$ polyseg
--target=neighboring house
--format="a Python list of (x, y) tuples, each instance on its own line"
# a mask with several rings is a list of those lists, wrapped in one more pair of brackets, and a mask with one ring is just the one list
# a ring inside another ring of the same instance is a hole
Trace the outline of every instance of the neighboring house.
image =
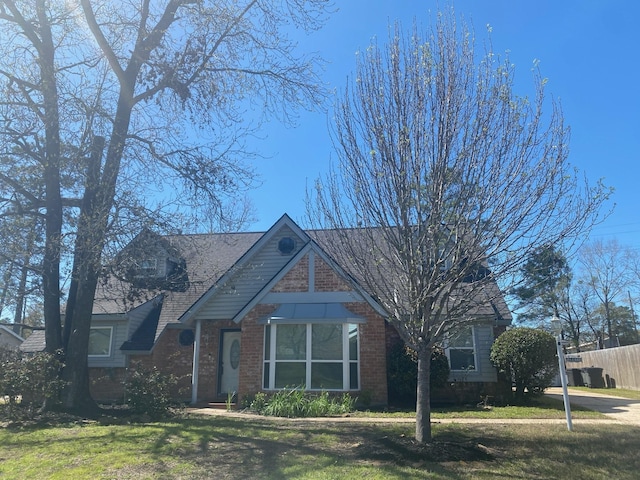
[(45, 347), (45, 330), (34, 330), (24, 341), (19, 348), (22, 352), (29, 353), (34, 353), (44, 351)]
[(23, 338), (5, 325), (0, 325), (0, 348), (7, 348), (18, 349), (24, 340)]
[[(268, 392), (289, 387), (352, 393), (376, 405), (387, 405), (387, 348), (398, 338), (381, 305), (336, 263), (310, 234), (304, 231), (285, 215), (265, 233), (244, 233), (172, 236), (163, 237), (145, 231), (122, 251), (110, 276), (99, 286), (95, 301), (89, 344), (89, 364), (94, 398), (101, 401), (122, 401), (123, 381), (129, 368), (157, 368), (181, 377), (179, 397), (192, 403), (223, 401), (231, 394), (242, 400), (262, 391)], [(495, 338), (512, 321), (507, 306), (501, 299), (476, 310), (477, 323), (462, 330), (456, 338), (450, 338), (446, 350), (452, 368), (451, 380), (479, 385), (490, 393), (498, 375), (489, 360), (489, 350)]]

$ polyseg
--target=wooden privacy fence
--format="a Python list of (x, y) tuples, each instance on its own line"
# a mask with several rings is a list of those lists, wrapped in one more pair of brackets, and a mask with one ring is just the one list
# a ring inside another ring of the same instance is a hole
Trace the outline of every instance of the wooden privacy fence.
[(599, 350), (584, 352), (577, 354), (571, 354), (567, 357), (581, 357), (581, 362), (570, 362), (566, 364), (568, 370), (578, 368), (598, 367), (603, 369), (602, 374), (604, 378), (606, 386), (613, 387), (640, 390), (640, 344), (635, 345)]

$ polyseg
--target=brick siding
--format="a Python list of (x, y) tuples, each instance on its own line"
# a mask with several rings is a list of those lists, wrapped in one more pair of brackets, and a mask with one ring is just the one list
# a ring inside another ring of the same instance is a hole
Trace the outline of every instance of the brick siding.
[[(387, 405), (386, 353), (386, 342), (385, 321), (367, 303), (349, 303), (344, 306), (354, 313), (365, 318), (367, 322), (359, 325), (360, 335), (360, 390), (351, 393), (363, 399), (372, 405)], [(241, 400), (263, 390), (263, 379), (264, 325), (258, 324), (259, 320), (276, 309), (277, 305), (262, 305), (257, 306), (244, 317), (242, 323), (241, 362), (238, 394)], [(330, 292), (335, 291), (349, 291), (349, 285), (341, 278), (324, 262), (316, 256), (314, 282), (316, 291)], [(282, 292), (308, 291), (308, 257), (305, 256), (271, 291)], [(302, 279), (303, 281), (296, 283), (295, 279)]]
[[(262, 390), (263, 372), (264, 325), (258, 323), (260, 319), (274, 311), (279, 305), (259, 304), (248, 313), (239, 325), (229, 321), (202, 321), (198, 380), (198, 402), (219, 400), (218, 383), (221, 332), (226, 329), (242, 329), (238, 394), (240, 401)], [(386, 322), (366, 303), (354, 303), (344, 304), (350, 311), (366, 319), (365, 323), (359, 325), (360, 359), (360, 390), (351, 393), (371, 405), (387, 405), (386, 354)], [(168, 329), (161, 335), (151, 355), (132, 355), (130, 361), (129, 370), (155, 367), (164, 372), (172, 373), (180, 378), (179, 387), (174, 393), (177, 398), (188, 401), (191, 397), (191, 381), (193, 354), (193, 346), (181, 346), (178, 340), (180, 329)], [(124, 381), (128, 370), (124, 368), (91, 368), (90, 373), (94, 398), (99, 401), (124, 401)], [(314, 280), (315, 290), (319, 292), (342, 292), (351, 290), (351, 286), (317, 255), (315, 260)], [(272, 292), (306, 292), (309, 288), (309, 256), (307, 255), (284, 276), (274, 287)]]
[(308, 291), (309, 285), (309, 271), (308, 267), (309, 261), (309, 256), (305, 255), (290, 271), (286, 273), (284, 277), (274, 286), (271, 291), (280, 293), (283, 292), (291, 292)]

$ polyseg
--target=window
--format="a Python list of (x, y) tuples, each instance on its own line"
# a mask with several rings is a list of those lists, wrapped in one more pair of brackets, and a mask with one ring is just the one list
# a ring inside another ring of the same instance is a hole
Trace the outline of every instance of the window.
[(147, 258), (135, 263), (135, 277), (153, 277), (157, 276), (158, 272), (158, 262), (156, 258)]
[(95, 357), (109, 357), (111, 353), (111, 344), (113, 329), (113, 327), (91, 327), (89, 337), (88, 355)]
[(473, 326), (465, 327), (450, 335), (448, 339), (446, 352), (449, 359), (450, 367), (451, 371), (467, 371), (476, 369), (475, 344)]
[(278, 250), (284, 255), (290, 255), (295, 249), (296, 244), (294, 239), (290, 237), (285, 237), (280, 239), (278, 243)]
[(286, 324), (268, 324), (265, 328), (263, 387), (267, 389), (278, 389), (301, 386), (309, 390), (359, 390), (358, 329), (356, 324), (330, 323), (314, 323)]

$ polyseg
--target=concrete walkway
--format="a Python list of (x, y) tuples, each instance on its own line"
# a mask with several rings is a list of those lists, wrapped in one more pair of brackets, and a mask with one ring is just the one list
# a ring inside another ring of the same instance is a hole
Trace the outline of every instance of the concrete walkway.
[[(620, 423), (640, 426), (640, 400), (636, 400), (615, 396), (613, 389), (611, 395), (568, 388), (568, 392), (571, 405), (578, 405), (604, 414), (608, 417)], [(563, 401), (562, 387), (552, 387), (545, 390), (545, 395)], [(580, 423), (584, 420), (578, 420)]]
[[(640, 400), (635, 400), (587, 391), (569, 389), (569, 396), (571, 405), (578, 405), (605, 414), (608, 419), (573, 419), (574, 424), (617, 423), (640, 426)], [(376, 424), (391, 423), (414, 423), (416, 418), (378, 417), (356, 417), (344, 416), (342, 417), (297, 418), (290, 419), (279, 417), (269, 417), (282, 421), (305, 422), (352, 422)], [(432, 419), (432, 423), (498, 423), (521, 424), (539, 423), (552, 424), (566, 424), (566, 419), (482, 419), (448, 418), (446, 419)], [(190, 407), (186, 411), (199, 414), (246, 418), (252, 415), (235, 411), (227, 411), (223, 409)], [(559, 386), (546, 389), (544, 394), (563, 402), (562, 390)]]

